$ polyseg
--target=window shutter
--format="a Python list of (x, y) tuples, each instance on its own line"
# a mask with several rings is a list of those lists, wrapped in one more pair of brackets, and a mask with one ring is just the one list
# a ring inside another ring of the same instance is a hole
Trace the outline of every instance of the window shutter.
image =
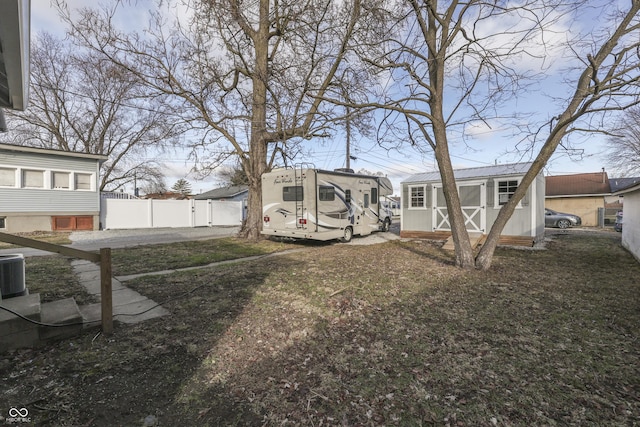
[(495, 205), (494, 198), (494, 192), (495, 180), (493, 179), (488, 179), (486, 185), (486, 202), (487, 206), (493, 206)]
[(408, 185), (404, 184), (402, 188), (402, 207), (403, 209), (407, 209), (408, 207), (409, 201), (408, 203), (409, 195)]

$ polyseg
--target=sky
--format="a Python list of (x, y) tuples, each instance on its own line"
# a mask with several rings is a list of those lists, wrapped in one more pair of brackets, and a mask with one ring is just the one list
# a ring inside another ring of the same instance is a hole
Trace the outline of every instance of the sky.
[[(420, 151), (406, 145), (400, 149), (388, 149), (379, 146), (376, 140), (357, 135), (351, 140), (351, 168), (357, 171), (363, 169), (373, 172), (381, 172), (390, 178), (394, 186), (395, 194), (400, 194), (400, 183), (412, 174), (436, 170), (436, 165), (432, 154), (426, 150)], [(532, 160), (521, 153), (514, 153), (515, 137), (510, 132), (504, 132), (499, 123), (488, 123), (489, 126), (467, 129), (467, 142), (453, 140), (451, 150), (454, 168), (464, 168), (486, 166), (498, 163), (508, 163)], [(607, 148), (605, 137), (592, 135), (573, 142), (578, 151), (573, 151), (571, 157), (566, 150), (558, 150), (549, 161), (545, 170), (545, 175), (557, 175), (587, 172), (600, 172), (605, 165), (603, 155)], [(188, 153), (181, 151), (167, 154), (157, 159), (165, 165), (166, 184), (169, 188), (181, 177), (189, 181), (195, 194), (219, 187), (221, 183), (214, 177), (200, 180), (190, 171), (193, 165), (188, 158)], [(321, 169), (334, 169), (346, 166), (346, 141), (342, 136), (330, 140), (318, 141), (304, 147), (313, 154), (301, 161), (309, 162)], [(63, 37), (64, 27), (48, 0), (31, 0), (31, 25), (32, 35), (42, 30)], [(517, 100), (520, 104), (537, 113), (555, 115), (559, 110), (549, 111), (549, 102), (534, 94), (530, 99)], [(548, 90), (558, 82), (562, 68), (553, 66), (548, 69), (550, 86)], [(583, 15), (584, 22), (572, 22), (571, 25), (581, 27), (593, 25), (594, 16)], [(145, 2), (141, 1), (139, 21), (145, 22)], [(80, 0), (67, 0), (71, 8), (88, 3)], [(559, 27), (558, 34), (563, 30)], [(567, 24), (560, 22), (559, 26)]]

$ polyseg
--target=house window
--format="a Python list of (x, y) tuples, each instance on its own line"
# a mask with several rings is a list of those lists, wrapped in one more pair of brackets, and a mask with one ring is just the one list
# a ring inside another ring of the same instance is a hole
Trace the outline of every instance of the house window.
[(335, 191), (334, 187), (330, 186), (320, 186), (319, 188), (319, 192), (318, 196), (320, 201), (334, 201), (335, 199)]
[(0, 217), (0, 229), (6, 229), (6, 217)]
[(410, 192), (410, 208), (425, 208), (425, 186), (415, 186), (409, 188)]
[(70, 189), (70, 173), (66, 172), (55, 172), (55, 170), (52, 174), (52, 187), (55, 189)]
[(75, 189), (78, 190), (91, 190), (91, 180), (92, 174), (76, 173), (75, 176)]
[(16, 169), (10, 168), (0, 168), (0, 186), (5, 187), (16, 187)]
[(30, 170), (24, 169), (26, 170), (22, 170), (22, 187), (27, 188), (44, 188), (44, 171), (38, 170)]
[(498, 198), (497, 196), (498, 205), (505, 205), (514, 194), (518, 185), (518, 180), (508, 180), (506, 181), (498, 181), (497, 192), (498, 190)]
[(303, 186), (284, 186), (283, 189), (283, 201), (303, 201)]

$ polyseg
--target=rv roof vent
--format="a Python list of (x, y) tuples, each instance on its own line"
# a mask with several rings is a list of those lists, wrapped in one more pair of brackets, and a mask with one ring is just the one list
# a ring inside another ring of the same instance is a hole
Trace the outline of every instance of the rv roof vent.
[(353, 175), (354, 171), (354, 170), (350, 168), (338, 168), (333, 170), (337, 172), (352, 173)]

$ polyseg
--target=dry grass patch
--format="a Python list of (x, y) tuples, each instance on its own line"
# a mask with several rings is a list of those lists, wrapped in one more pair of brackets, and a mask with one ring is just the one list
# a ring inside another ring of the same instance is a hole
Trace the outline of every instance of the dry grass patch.
[(132, 286), (139, 292), (165, 304), (172, 315), (133, 326), (120, 326), (111, 338), (88, 335), (40, 350), (13, 352), (10, 364), (0, 365), (0, 375), (7, 390), (0, 393), (0, 406), (28, 404), (32, 418), (51, 417), (51, 425), (140, 425), (147, 414), (157, 415), (162, 425), (368, 425), (528, 426), (532, 425), (621, 426), (640, 424), (639, 326), (640, 265), (619, 246), (619, 235), (567, 233), (550, 242), (546, 251), (499, 250), (490, 272), (464, 272), (451, 266), (451, 254), (425, 242), (396, 242), (372, 246), (322, 245), (279, 257), (133, 281)]
[(112, 250), (113, 275), (123, 275), (134, 274), (205, 265), (212, 263), (246, 257), (260, 255), (287, 250), (300, 245), (270, 241), (266, 240), (255, 243), (249, 243), (239, 238), (226, 238), (140, 246)]

